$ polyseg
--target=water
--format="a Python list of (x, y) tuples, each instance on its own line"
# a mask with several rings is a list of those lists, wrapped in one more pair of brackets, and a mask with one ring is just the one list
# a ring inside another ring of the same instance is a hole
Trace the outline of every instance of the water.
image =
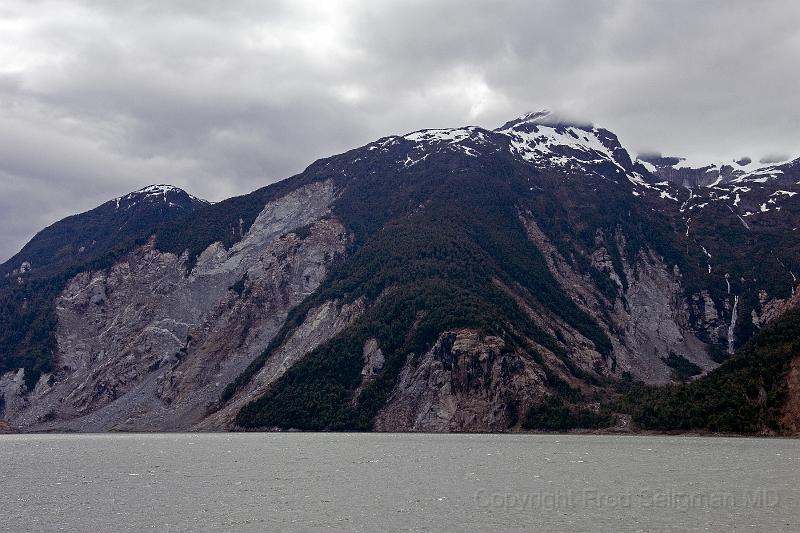
[(165, 434), (21, 435), (0, 436), (0, 531), (351, 531), (511, 531), (570, 532), (597, 531), (800, 531), (800, 441), (725, 438), (594, 436), (378, 434)]

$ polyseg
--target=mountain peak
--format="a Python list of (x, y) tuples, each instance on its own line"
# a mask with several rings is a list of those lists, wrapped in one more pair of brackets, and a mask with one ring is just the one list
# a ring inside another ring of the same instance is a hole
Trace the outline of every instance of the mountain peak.
[(515, 118), (515, 122), (522, 123), (543, 124), (551, 121), (555, 115), (553, 112), (547, 109), (542, 110), (529, 112), (516, 119)]
[(133, 193), (149, 194), (164, 194), (170, 192), (186, 192), (181, 189), (172, 185), (166, 184), (154, 184), (141, 188)]
[(108, 201), (89, 211), (71, 216), (55, 223), (36, 234), (16, 255), (0, 266), (0, 276), (7, 278), (16, 269), (19, 274), (33, 273), (38, 276), (60, 274), (72, 265), (99, 257), (122, 242), (144, 237), (166, 222), (179, 218), (209, 204), (209, 202), (194, 197), (178, 187), (166, 184), (153, 184)]
[(545, 109), (541, 110), (528, 112), (514, 119), (508, 121), (494, 131), (500, 131), (507, 130), (519, 125), (526, 124), (542, 124), (548, 117), (552, 116), (552, 111)]
[(159, 201), (163, 201), (171, 206), (175, 205), (174, 198), (186, 200), (187, 199), (194, 203), (208, 204), (209, 202), (191, 195), (179, 187), (167, 184), (152, 184), (122, 196), (116, 198), (111, 202), (115, 202), (116, 208), (119, 209), (121, 205), (128, 207), (134, 205), (141, 200), (145, 200), (150, 202)]

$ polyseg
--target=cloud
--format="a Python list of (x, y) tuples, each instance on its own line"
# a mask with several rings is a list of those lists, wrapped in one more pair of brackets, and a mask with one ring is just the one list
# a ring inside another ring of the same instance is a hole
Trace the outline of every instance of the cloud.
[(793, 2), (708, 1), (643, 2), (631, 0), (491, 2), (457, 0), (393, 2), (375, 1), (311, 1), (187, 0), (170, 2), (5, 0), (0, 8), (0, 260), (11, 255), (42, 226), (152, 182), (171, 182), (211, 201), (248, 191), (298, 172), (317, 158), (347, 150), (381, 136), (423, 128), (475, 124), (493, 127), (528, 110), (549, 107), (612, 128), (631, 149), (716, 159), (799, 152), (800, 108), (797, 103), (800, 4)]

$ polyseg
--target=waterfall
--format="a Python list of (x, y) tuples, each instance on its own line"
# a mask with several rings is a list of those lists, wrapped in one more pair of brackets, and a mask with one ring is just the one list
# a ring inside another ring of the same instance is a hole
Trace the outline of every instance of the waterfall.
[(731, 317), (731, 321), (728, 330), (728, 352), (731, 356), (734, 352), (734, 332), (737, 319), (737, 310), (739, 298), (738, 296), (734, 296), (734, 303)]

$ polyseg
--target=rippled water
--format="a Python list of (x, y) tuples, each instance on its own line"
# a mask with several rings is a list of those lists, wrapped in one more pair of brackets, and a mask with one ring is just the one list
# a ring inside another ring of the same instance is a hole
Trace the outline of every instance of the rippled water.
[(502, 531), (517, 530), (552, 532), (612, 531), (800, 531), (800, 441), (724, 438), (591, 436), (377, 434), (137, 434), (0, 436), (0, 531), (227, 531), (324, 530)]

